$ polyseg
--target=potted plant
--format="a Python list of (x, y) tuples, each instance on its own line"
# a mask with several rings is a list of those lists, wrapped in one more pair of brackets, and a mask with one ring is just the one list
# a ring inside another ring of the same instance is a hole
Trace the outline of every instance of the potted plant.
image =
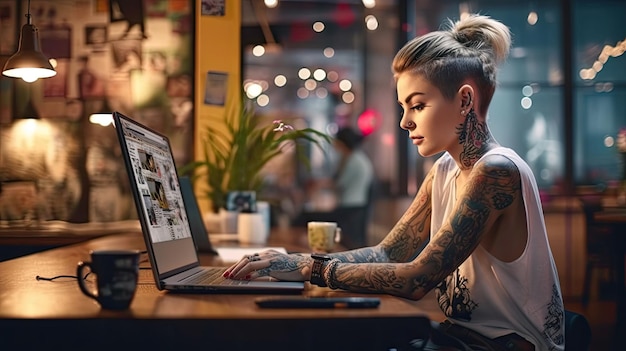
[(321, 147), (321, 142), (330, 142), (330, 137), (326, 134), (310, 128), (300, 129), (295, 129), (285, 122), (277, 120), (270, 124), (262, 124), (261, 119), (256, 116), (252, 101), (243, 94), (239, 103), (228, 102), (222, 121), (223, 126), (213, 125), (206, 127), (201, 141), (203, 148), (203, 159), (190, 162), (179, 169), (179, 174), (192, 174), (193, 179), (205, 179), (207, 187), (206, 195), (211, 202), (213, 211), (218, 212), (220, 208), (224, 208), (227, 194), (233, 191), (253, 191), (258, 192), (262, 189), (263, 183), (261, 171), (268, 162), (282, 153), (286, 143), (294, 143), (299, 160), (309, 166), (309, 160), (301, 144), (306, 141)]

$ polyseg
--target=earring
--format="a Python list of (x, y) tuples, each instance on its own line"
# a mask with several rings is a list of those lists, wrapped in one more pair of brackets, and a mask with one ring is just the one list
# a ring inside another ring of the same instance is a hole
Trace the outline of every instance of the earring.
[(465, 110), (461, 110), (461, 114), (464, 115), (465, 115)]

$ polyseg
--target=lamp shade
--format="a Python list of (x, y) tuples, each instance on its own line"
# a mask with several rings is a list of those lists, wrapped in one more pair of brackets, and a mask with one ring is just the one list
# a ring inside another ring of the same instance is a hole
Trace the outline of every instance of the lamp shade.
[(99, 111), (91, 114), (89, 118), (90, 123), (97, 124), (105, 127), (113, 123), (113, 111), (110, 107), (107, 101), (106, 96), (103, 102), (103, 105)]
[(27, 82), (33, 82), (40, 78), (47, 78), (55, 76), (56, 72), (47, 58), (41, 51), (37, 28), (30, 23), (30, 18), (29, 16), (28, 23), (22, 26), (19, 43), (18, 51), (6, 61), (4, 68), (2, 73), (6, 76), (16, 78), (21, 78)]

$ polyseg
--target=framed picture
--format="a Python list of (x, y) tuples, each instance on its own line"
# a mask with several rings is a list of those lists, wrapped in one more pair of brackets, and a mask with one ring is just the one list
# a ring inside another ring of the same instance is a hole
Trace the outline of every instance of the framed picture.
[[(0, 75), (0, 124), (9, 124), (12, 122), (13, 102), (13, 78), (9, 78), (2, 75)], [(4, 67), (4, 65), (9, 56), (0, 56), (0, 67)]]
[(225, 0), (202, 0), (201, 5), (201, 10), (202, 15), (207, 16), (225, 16)]
[(101, 14), (108, 13), (109, 11), (109, 1), (111, 0), (92, 0), (93, 2), (93, 13), (96, 14)]
[(209, 71), (206, 77), (205, 90), (204, 103), (208, 105), (213, 105), (224, 106), (226, 97), (227, 89), (228, 74), (224, 72)]
[(189, 14), (190, 12), (191, 7), (195, 6), (195, 1), (181, 0), (169, 0), (167, 1), (168, 7), (168, 12), (172, 14)]
[(226, 205), (226, 210), (231, 211), (238, 211), (236, 212), (247, 211), (256, 212), (256, 191), (232, 191), (227, 194)]
[(7, 220), (31, 220), (37, 218), (37, 203), (38, 199), (37, 194), (37, 189), (35, 181), (21, 181), (3, 182), (1, 185), (2, 190), (0, 198), (0, 218)]
[(100, 25), (87, 25), (84, 27), (85, 31), (84, 35), (85, 39), (85, 45), (91, 46), (99, 48), (104, 46), (108, 42), (107, 33), (107, 26), (104, 24)]
[(0, 1), (0, 55), (12, 55), (16, 50), (18, 35), (18, 22), (16, 19), (16, 6), (15, 1)]
[(151, 0), (146, 2), (146, 13), (148, 17), (153, 18), (165, 18), (168, 13), (168, 0)]
[(39, 28), (39, 34), (42, 52), (49, 58), (62, 59), (70, 59), (72, 51), (72, 30), (69, 26), (55, 25)]
[(77, 61), (81, 64), (78, 69), (77, 76), (79, 98), (83, 99), (102, 98), (105, 96), (105, 83), (98, 73), (97, 68), (90, 64), (89, 56), (85, 55), (80, 57)]

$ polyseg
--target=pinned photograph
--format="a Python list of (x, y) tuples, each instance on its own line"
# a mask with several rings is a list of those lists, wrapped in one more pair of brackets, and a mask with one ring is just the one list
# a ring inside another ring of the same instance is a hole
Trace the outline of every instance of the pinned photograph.
[(225, 0), (202, 0), (201, 5), (201, 11), (202, 15), (207, 16), (225, 16)]
[(208, 105), (213, 105), (224, 106), (226, 97), (227, 88), (228, 74), (224, 72), (209, 71), (207, 74), (206, 81), (204, 103)]

